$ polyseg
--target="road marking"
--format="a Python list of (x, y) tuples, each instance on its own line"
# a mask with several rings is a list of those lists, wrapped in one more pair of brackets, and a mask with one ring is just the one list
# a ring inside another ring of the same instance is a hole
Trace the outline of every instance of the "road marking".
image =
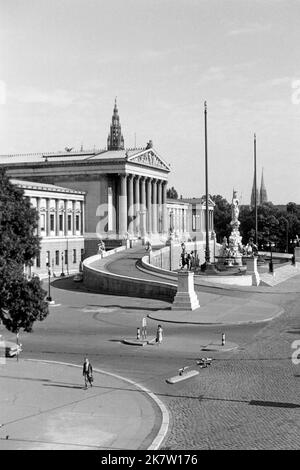
[[(108, 372), (97, 368), (92, 369), (96, 372), (108, 375), (131, 384), (140, 389), (150, 397), (157, 405), (161, 412), (162, 416), (162, 422), (159, 430), (156, 436), (150, 445), (146, 450), (158, 450), (164, 439), (167, 433), (169, 425), (169, 414), (167, 409), (163, 402), (152, 392), (146, 388), (142, 385), (132, 380), (111, 372)], [(73, 367), (78, 368), (82, 368), (82, 365), (78, 365), (59, 361), (44, 360), (32, 359), (24, 359), (32, 362), (40, 362), (44, 363), (64, 365)]]

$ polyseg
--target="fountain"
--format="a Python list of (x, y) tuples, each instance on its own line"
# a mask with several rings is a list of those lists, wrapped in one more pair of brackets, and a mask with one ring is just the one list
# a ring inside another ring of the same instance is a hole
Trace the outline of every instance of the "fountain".
[(219, 256), (217, 256), (218, 262), (216, 267), (221, 268), (224, 266), (229, 268), (233, 267), (242, 266), (242, 258), (245, 251), (242, 242), (242, 238), (240, 234), (239, 229), (240, 223), (238, 219), (239, 215), (239, 201), (237, 195), (237, 191), (233, 190), (232, 207), (232, 219), (230, 223), (232, 230), (227, 242), (227, 237), (223, 237), (223, 242), (220, 251)]

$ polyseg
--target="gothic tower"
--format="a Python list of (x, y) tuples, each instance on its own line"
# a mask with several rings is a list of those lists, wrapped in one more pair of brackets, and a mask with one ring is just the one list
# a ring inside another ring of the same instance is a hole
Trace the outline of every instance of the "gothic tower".
[(108, 136), (107, 143), (107, 149), (110, 150), (124, 150), (124, 140), (123, 136), (121, 132), (121, 128), (117, 105), (117, 101), (115, 98), (115, 103), (113, 113), (111, 126), (110, 124), (110, 132)]
[(263, 168), (262, 171), (261, 181), (260, 194), (260, 205), (264, 204), (264, 203), (268, 202), (267, 193), (264, 181), (263, 172)]

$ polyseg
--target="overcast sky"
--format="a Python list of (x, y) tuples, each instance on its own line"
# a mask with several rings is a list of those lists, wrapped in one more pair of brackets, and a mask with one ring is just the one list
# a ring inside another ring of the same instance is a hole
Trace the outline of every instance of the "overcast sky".
[(133, 147), (136, 133), (137, 146), (143, 146), (152, 138), (156, 150), (171, 166), (170, 183), (185, 197), (198, 196), (204, 193), (204, 134), (203, 101), (208, 100), (209, 191), (213, 194), (221, 194), (230, 200), (233, 186), (242, 197), (242, 203), (249, 203), (253, 179), (253, 132), (257, 134), (258, 184), (263, 166), (268, 198), (275, 203), (300, 202), (300, 90), (300, 0), (293, 0), (0, 0), (0, 154), (62, 150), (66, 147), (105, 148), (116, 95), (126, 147)]

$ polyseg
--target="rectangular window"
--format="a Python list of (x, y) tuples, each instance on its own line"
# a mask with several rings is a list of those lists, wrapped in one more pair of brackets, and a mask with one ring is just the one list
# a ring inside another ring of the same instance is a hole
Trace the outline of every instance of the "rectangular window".
[(45, 231), (45, 214), (41, 214), (40, 217), (40, 227), (41, 231)]
[(57, 249), (55, 252), (55, 263), (58, 267), (59, 263), (60, 260), (59, 259), (59, 252)]
[(50, 251), (47, 251), (46, 260), (46, 266), (49, 267), (50, 267)]
[(40, 252), (38, 252), (36, 259), (36, 267), (39, 268), (40, 268)]
[(76, 215), (76, 231), (79, 231), (80, 229), (80, 220), (79, 215)]
[(54, 231), (54, 214), (50, 214), (50, 231)]
[(68, 264), (68, 250), (65, 250), (65, 264)]
[(76, 249), (73, 249), (73, 263), (76, 263)]
[(85, 260), (84, 259), (84, 249), (81, 249), (81, 261)]
[(59, 231), (63, 231), (63, 214), (59, 214)]
[(68, 215), (68, 231), (71, 231), (72, 229), (72, 216), (70, 215)]

